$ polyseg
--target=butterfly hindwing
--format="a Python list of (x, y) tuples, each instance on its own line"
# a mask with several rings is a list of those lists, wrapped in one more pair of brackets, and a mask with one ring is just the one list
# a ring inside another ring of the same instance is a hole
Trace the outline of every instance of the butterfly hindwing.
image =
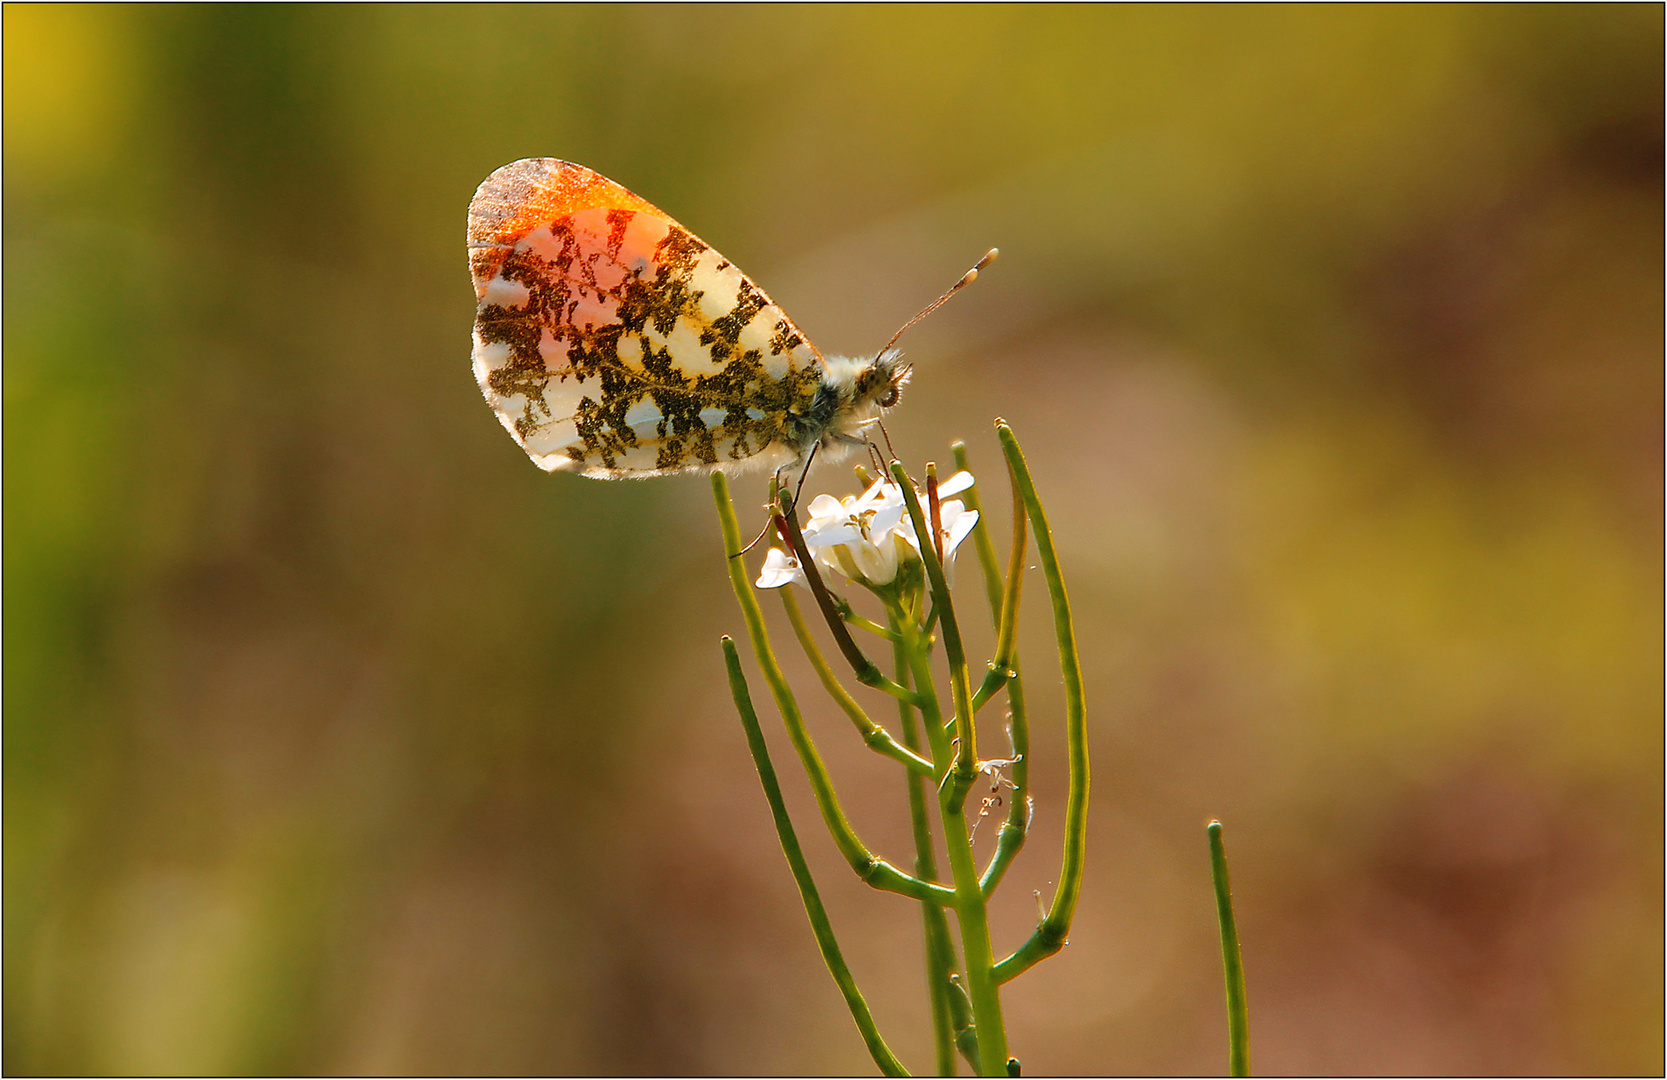
[(472, 364), (482, 391), (506, 428), (540, 467), (602, 477), (641, 476), (753, 463), (777, 464), (795, 457), (789, 415), (805, 415), (821, 381), (822, 357), (767, 295), (713, 249), (650, 204), (589, 169), (554, 159), (525, 159), (500, 168), (481, 185), (470, 205), (468, 241), (478, 301)]

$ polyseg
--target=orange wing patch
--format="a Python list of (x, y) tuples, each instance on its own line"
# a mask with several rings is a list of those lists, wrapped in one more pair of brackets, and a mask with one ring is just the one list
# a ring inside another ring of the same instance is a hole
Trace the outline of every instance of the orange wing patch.
[(478, 299), (482, 295), (483, 283), (495, 276), (504, 257), (520, 239), (536, 227), (586, 209), (626, 209), (642, 211), (669, 222), (673, 219), (630, 191), (588, 168), (554, 158), (522, 159), (495, 170), (478, 188), (469, 207), (468, 246)]

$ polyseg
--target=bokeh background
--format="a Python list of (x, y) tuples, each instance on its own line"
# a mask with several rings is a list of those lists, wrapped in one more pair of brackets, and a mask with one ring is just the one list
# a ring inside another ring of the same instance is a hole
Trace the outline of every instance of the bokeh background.
[[(910, 334), (916, 379), (890, 433), (915, 467), (960, 436), (989, 471), (996, 414), (1015, 425), (1050, 508), (1082, 635), (1096, 769), (1086, 890), (1069, 949), (1007, 988), (1012, 1044), (1030, 1074), (1221, 1070), (1225, 1027), (1203, 824), (1225, 818), (1245, 942), (1256, 1064), (1261, 1072), (1661, 1073), (1663, 1066), (1663, 12), (1660, 6), (1327, 8), (5, 7), (4, 19), (4, 1065), (7, 1072), (863, 1073), (871, 1068), (812, 943), (725, 692), (717, 636), (739, 630), (704, 479), (607, 484), (537, 472), (503, 434), (471, 380), (464, 212), (476, 183), (514, 157), (554, 154), (594, 166), (669, 211), (750, 272), (827, 352), (867, 351), (994, 244), (1004, 257), (976, 287)], [(919, 1069), (930, 1064), (914, 905), (855, 884), (820, 831), (783, 739), (774, 744), (835, 924), (893, 1046)], [(1036, 724), (1037, 830), (997, 905), (998, 948), (1021, 941), (1057, 870), (1064, 761), (1046, 615), (1036, 606), (1024, 637)], [(799, 664), (792, 671), (862, 833), (895, 859), (909, 850), (896, 767), (862, 749)], [(850, 491), (849, 474), (826, 467), (811, 487)], [(998, 535), (1008, 527), (1000, 484), (987, 494)]]

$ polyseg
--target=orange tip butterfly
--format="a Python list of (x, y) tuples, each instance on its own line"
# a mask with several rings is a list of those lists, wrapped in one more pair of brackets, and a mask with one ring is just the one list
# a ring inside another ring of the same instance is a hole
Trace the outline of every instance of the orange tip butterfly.
[[(826, 358), (760, 288), (709, 246), (655, 206), (588, 168), (552, 158), (529, 158), (497, 168), (478, 188), (469, 206), (467, 243), (478, 305), (471, 363), (482, 393), (511, 435), (540, 468), (604, 479), (763, 467), (778, 470), (867, 444), (866, 431), (898, 401), (910, 371), (893, 347), (901, 330), (871, 359)], [(995, 257), (993, 249), (958, 284), (903, 329), (944, 302)]]

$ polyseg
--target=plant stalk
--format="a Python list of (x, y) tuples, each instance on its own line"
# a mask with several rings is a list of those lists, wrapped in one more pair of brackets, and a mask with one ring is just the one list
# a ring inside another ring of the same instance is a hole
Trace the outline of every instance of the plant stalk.
[[(927, 987), (933, 1020), (935, 1060), (938, 1076), (953, 1076), (956, 1070), (955, 1035), (950, 994), (955, 991), (949, 980), (957, 965), (943, 906), (923, 902), (921, 906)], [(906, 779), (913, 837), (916, 849), (915, 874), (927, 880), (936, 879), (938, 873), (926, 800), (925, 778), (911, 772)], [(898, 706), (904, 742), (912, 750), (920, 750), (920, 725), (908, 703), (899, 701)], [(893, 633), (895, 681), (906, 686), (911, 677), (902, 635)]]
[(1233, 1077), (1250, 1077), (1248, 1013), (1241, 948), (1233, 909), (1229, 876), (1221, 823), (1218, 819), (1209, 823), (1208, 830), (1212, 875), (1219, 923), (1224, 968), (1229, 1040), (1229, 1075)]
[(887, 1076), (909, 1076), (907, 1070), (888, 1047), (844, 959), (792, 825), (780, 789), (751, 699), (733, 640), (726, 634), (721, 640), (733, 696), (785, 856), (789, 864), (823, 958), (877, 1067)]
[(1042, 566), (1052, 603), (1065, 699), (1065, 720), (1069, 779), (1060, 881), (1048, 912), (1024, 945), (997, 965), (997, 979), (1006, 982), (1062, 948), (1068, 936), (1081, 886), (1085, 856), (1089, 786), (1088, 741), (1081, 669), (1075, 640), (1072, 616), (1047, 520), (1018, 442), (1005, 421), (997, 420), (997, 435), (1035, 535), (1038, 559)]

